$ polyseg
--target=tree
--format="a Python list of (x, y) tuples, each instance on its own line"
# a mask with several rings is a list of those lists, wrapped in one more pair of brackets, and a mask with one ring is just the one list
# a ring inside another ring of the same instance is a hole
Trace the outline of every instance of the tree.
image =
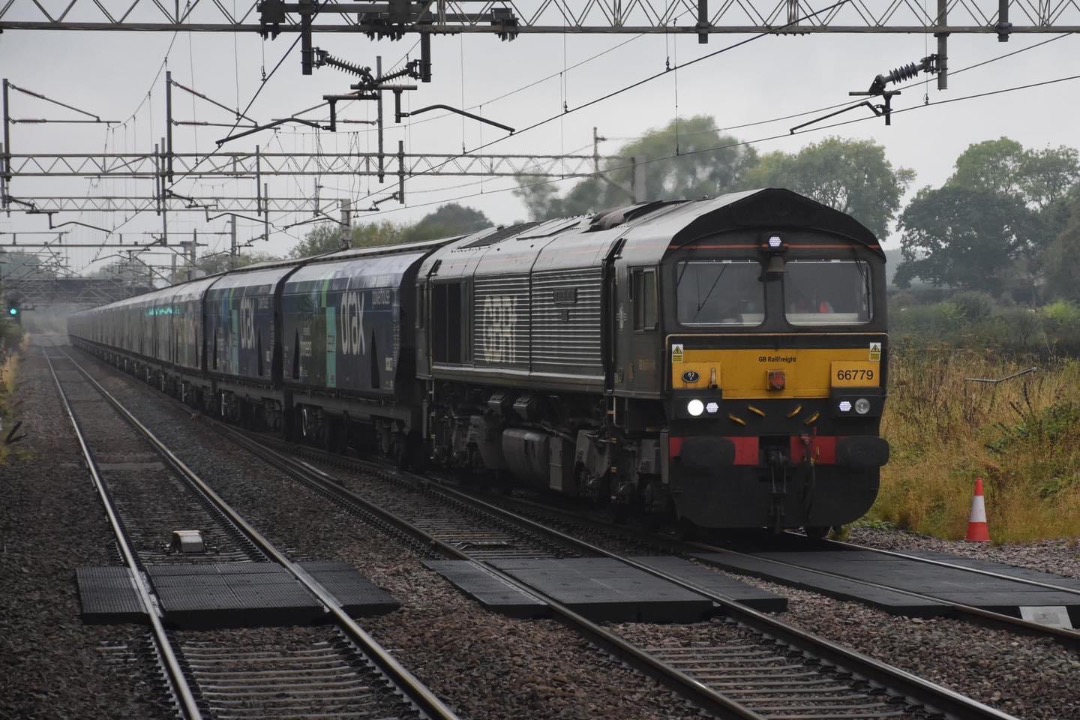
[(945, 184), (949, 186), (1020, 196), (1030, 208), (1041, 210), (1064, 198), (1080, 180), (1080, 161), (1077, 150), (1063, 146), (1041, 150), (1026, 150), (1019, 142), (1003, 137), (997, 140), (972, 144), (956, 160), (954, 173)]
[(1043, 210), (1066, 199), (1071, 192), (1075, 190), (1080, 182), (1080, 158), (1076, 149), (1060, 146), (1057, 148), (1026, 152), (1021, 168), (1022, 187), (1024, 195), (1029, 204)]
[(1050, 243), (1044, 256), (1044, 263), (1047, 292), (1051, 298), (1061, 298), (1080, 305), (1080, 193), (1078, 193), (1068, 205), (1068, 218), (1063, 230)]
[(946, 186), (993, 193), (1022, 196), (1021, 168), (1024, 163), (1025, 152), (1021, 144), (1008, 138), (1003, 137), (997, 140), (986, 141), (970, 145), (956, 160), (954, 173), (946, 182)]
[(379, 222), (362, 224), (355, 226), (351, 229), (349, 247), (377, 247), (402, 243), (407, 241), (403, 229), (388, 220)]
[(55, 268), (44, 263), (39, 255), (21, 251), (8, 251), (0, 250), (0, 283), (5, 278), (16, 280), (33, 276), (52, 278), (56, 276)]
[[(594, 178), (585, 179), (575, 184), (567, 193), (565, 197), (559, 197), (555, 188), (551, 183), (533, 178), (518, 178), (519, 186), (512, 193), (523, 200), (532, 219), (539, 220), (573, 216), (591, 213), (609, 205), (602, 182)], [(632, 197), (627, 193), (625, 203), (631, 202)]]
[(1031, 272), (1062, 277), (1062, 269), (1054, 264), (1067, 259), (1061, 257), (1061, 246), (1051, 254), (1049, 247), (1066, 228), (1070, 213), (1070, 197), (1080, 186), (1080, 159), (1076, 150), (1062, 146), (1040, 150), (1026, 150), (1019, 142), (1003, 137), (996, 140), (972, 144), (956, 161), (954, 174), (947, 181), (946, 186), (993, 193), (1017, 198), (1040, 216), (1043, 232), (1034, 242), (1038, 251), (1028, 263)]
[(263, 252), (238, 253), (234, 264), (230, 253), (226, 251), (209, 254), (197, 259), (195, 264), (197, 269), (208, 275), (214, 274), (232, 269), (242, 268), (251, 265), (265, 262), (269, 262), (282, 259), (271, 254)]
[(352, 247), (373, 247), (400, 243), (404, 240), (400, 228), (388, 221), (353, 226), (349, 230), (338, 224), (325, 223), (318, 225), (309, 232), (306, 237), (289, 252), (289, 258), (299, 259), (338, 251)]
[(471, 233), (487, 228), (493, 224), (483, 212), (454, 203), (449, 203), (426, 215), (414, 225), (403, 229), (403, 236), (407, 242), (417, 242)]
[(923, 188), (905, 209), (899, 220), (903, 261), (897, 271), (895, 282), (898, 287), (908, 287), (913, 278), (918, 277), (938, 286), (945, 285), (961, 289), (984, 290), (997, 295), (1016, 283), (1031, 284), (1030, 265), (1036, 242), (1041, 234), (1041, 224), (1036, 214), (1017, 196), (947, 186), (939, 189)]
[(290, 251), (289, 257), (297, 259), (333, 252), (348, 248), (385, 246), (464, 234), (488, 227), (492, 224), (482, 212), (452, 202), (422, 217), (416, 224), (399, 226), (388, 221), (360, 224), (347, 230), (339, 224), (326, 223), (318, 225), (309, 232), (307, 236)]
[(904, 168), (894, 169), (885, 157), (884, 148), (871, 141), (846, 140), (831, 136), (819, 143), (810, 145), (794, 155), (778, 152), (764, 156), (758, 166), (747, 173), (747, 181), (754, 187), (783, 187), (800, 193), (856, 218), (879, 237), (887, 237), (890, 225), (900, 207), (901, 197), (914, 178), (914, 171)]
[[(634, 195), (650, 200), (695, 199), (741, 189), (746, 171), (757, 163), (757, 154), (752, 148), (732, 137), (721, 134), (710, 116), (697, 116), (686, 119), (675, 119), (663, 128), (651, 131), (638, 140), (620, 148), (615, 159), (604, 161), (600, 178), (591, 178), (578, 182), (563, 198), (559, 198), (549, 183), (538, 183), (530, 178), (519, 178), (515, 195), (522, 199), (534, 220), (593, 212), (606, 208), (633, 203)], [(634, 168), (631, 158), (639, 165), (644, 165), (644, 187), (634, 188)]]
[(346, 228), (339, 224), (324, 223), (315, 226), (289, 253), (290, 258), (299, 259), (327, 253), (347, 248), (348, 244), (346, 237), (347, 232)]

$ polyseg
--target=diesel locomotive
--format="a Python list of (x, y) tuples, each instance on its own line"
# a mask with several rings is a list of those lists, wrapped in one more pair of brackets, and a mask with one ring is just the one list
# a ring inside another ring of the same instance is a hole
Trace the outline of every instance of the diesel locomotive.
[(850, 216), (784, 189), (761, 189), (696, 201), (644, 203), (579, 217), (491, 229), (427, 243), (347, 250), (310, 259), (265, 264), (203, 278), (77, 314), (68, 319), (71, 341), (211, 414), (337, 449), (376, 452), (548, 490), (700, 528), (803, 527), (813, 536), (857, 519), (873, 504), (889, 448), (879, 431), (888, 380), (884, 256), (874, 235)]

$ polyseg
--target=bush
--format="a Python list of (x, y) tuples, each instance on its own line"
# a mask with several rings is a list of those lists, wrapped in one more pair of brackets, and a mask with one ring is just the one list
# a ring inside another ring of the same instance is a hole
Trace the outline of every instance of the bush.
[(12, 352), (21, 344), (24, 332), (22, 326), (5, 320), (0, 320), (0, 355)]
[(1075, 356), (1080, 355), (1080, 308), (1067, 301), (1058, 301), (1050, 305), (1043, 307), (1040, 311), (1044, 331), (1047, 337), (1047, 342), (1052, 352), (1056, 355)]
[(940, 303), (933, 305), (919, 305), (908, 307), (890, 315), (890, 332), (911, 336), (933, 341), (942, 341), (956, 338), (964, 327), (968, 325), (958, 307), (950, 303)]
[(962, 317), (972, 323), (978, 323), (990, 318), (995, 309), (995, 303), (992, 297), (987, 293), (975, 291), (964, 291), (953, 296), (949, 302), (955, 306)]

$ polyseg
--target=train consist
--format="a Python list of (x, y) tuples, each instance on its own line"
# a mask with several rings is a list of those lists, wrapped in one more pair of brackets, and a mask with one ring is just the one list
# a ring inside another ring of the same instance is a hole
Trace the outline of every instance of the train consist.
[(504, 227), (428, 243), (349, 250), (305, 260), (265, 264), (196, 280), (74, 315), (68, 320), (71, 341), (209, 413), (338, 449), (378, 452), (542, 488), (702, 528), (803, 527), (814, 536), (860, 517), (873, 504), (889, 449), (879, 432), (888, 372), (884, 256), (873, 234), (853, 218), (784, 189), (763, 189), (698, 201), (645, 203), (582, 217)]

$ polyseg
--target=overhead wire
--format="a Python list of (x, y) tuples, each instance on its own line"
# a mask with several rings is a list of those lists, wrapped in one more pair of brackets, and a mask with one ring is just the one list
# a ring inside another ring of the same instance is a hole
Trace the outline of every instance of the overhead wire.
[[(892, 111), (893, 115), (927, 110), (939, 106), (1056, 84), (1080, 79), (1080, 74), (978, 93), (962, 97), (945, 99)], [(791, 137), (793, 133), (785, 132), (742, 141), (736, 141), (720, 145), (683, 152), (683, 155), (697, 155), (736, 147), (751, 146)], [(463, 200), (479, 196), (482, 193), (470, 193), (405, 207), (381, 209), (371, 215), (376, 216)], [(800, 135), (819, 132), (843, 126), (879, 120), (876, 115), (839, 121), (806, 129), (793, 134)], [(564, 182), (568, 179), (542, 179), (528, 184), (503, 189), (487, 191), (488, 195), (504, 192), (511, 192), (517, 189)], [(638, 161), (638, 164), (650, 164), (673, 159), (675, 154)], [(630, 165), (609, 168), (610, 170), (627, 169)]]
[[(147, 91), (142, 100), (131, 114), (121, 125), (125, 130), (125, 152), (127, 151), (126, 136), (126, 129), (127, 123), (133, 121), (143, 106), (150, 102), (151, 113), (152, 111), (152, 92), (161, 76), (162, 72), (168, 67), (168, 60), (179, 33), (175, 30), (173, 35)], [(98, 261), (101, 251), (105, 248), (99, 248), (91, 259), (90, 264)], [(190, 9), (190, 0), (188, 0), (185, 10)], [(105, 142), (107, 148), (108, 142), (108, 135)], [(80, 213), (77, 217), (81, 218), (83, 213)], [(112, 130), (112, 128), (107, 128), (107, 130)], [(127, 193), (130, 194), (130, 188)]]
[[(568, 114), (580, 111), (642, 86), (667, 74), (668, 68), (617, 89), (587, 101), (573, 108), (563, 106), (563, 113), (549, 116), (515, 132), (515, 136), (519, 137), (525, 133), (550, 123)], [(730, 44), (715, 51), (698, 57), (685, 63), (684, 68), (718, 56), (777, 33), (806, 20), (831, 11), (847, 4), (851, 0), (840, 0), (838, 2), (791, 21), (774, 29), (757, 33), (743, 40)], [(482, 144), (451, 158), (432, 169), (418, 175), (428, 174), (466, 155), (505, 141), (510, 136), (503, 136)]]
[[(721, 131), (731, 131), (792, 120), (819, 114), (854, 104), (850, 99), (842, 102), (780, 116), (775, 116), (768, 119), (751, 121), (717, 128)], [(1069, 32), (1054, 37), (1026, 47), (955, 70), (950, 69), (949, 76), (954, 77), (968, 71), (1033, 50), (1053, 42), (1072, 36)], [(627, 142), (635, 142), (643, 139), (646, 135), (628, 136), (608, 137), (609, 140), (615, 140)], [(686, 133), (683, 137), (688, 137), (700, 134), (710, 134), (711, 130)], [(919, 80), (898, 87), (902, 90), (917, 85), (923, 81)]]
[[(568, 66), (566, 64), (564, 38), (564, 69), (558, 73), (554, 73), (472, 106), (465, 106), (464, 87), (462, 87), (462, 105), (471, 110), (482, 109), (484, 104), (494, 103), (512, 96), (555, 78), (559, 78), (564, 81), (562, 86), (565, 97), (565, 75), (570, 71), (581, 67), (644, 37), (644, 34), (638, 34), (631, 38)], [(406, 133), (410, 133), (413, 126), (449, 117), (452, 113), (445, 113), (418, 120), (410, 120), (405, 129)], [(418, 40), (387, 72), (392, 72), (408, 60), (411, 53), (419, 44)], [(306, 113), (327, 106), (325, 102), (293, 113), (290, 117), (297, 117)], [(300, 131), (291, 132), (280, 128), (275, 128), (275, 135), (280, 131), (285, 134), (309, 136), (312, 132)], [(368, 138), (370, 152), (370, 135), (378, 130), (371, 129), (355, 132), (357, 136), (362, 131)], [(353, 201), (359, 202), (364, 191), (352, 193)], [(465, 153), (464, 136), (465, 126), (463, 117), (462, 135), (463, 139), (462, 149)], [(369, 176), (368, 182), (367, 197), (372, 195)], [(356, 101), (350, 100), (343, 103), (342, 108)], [(463, 51), (462, 47), (462, 66), (464, 66)], [(683, 16), (691, 11), (684, 11)]]
[[(1026, 48), (1021, 49), (1000, 57), (991, 59), (970, 67), (963, 70), (953, 71), (951, 75), (957, 75), (965, 70), (969, 70), (1008, 57), (1031, 50), (1051, 42), (1062, 39), (1066, 35), (1064, 34), (1056, 37)], [(797, 117), (803, 117), (818, 111), (805, 111), (807, 112), (790, 115), (783, 117), (774, 118), (770, 120), (765, 120), (733, 126), (727, 129), (739, 129), (777, 122), (786, 119)], [(248, 104), (247, 108), (249, 109), (257, 98), (265, 85), (281, 65), (281, 63), (285, 60), (295, 47), (296, 43), (294, 42), (293, 44), (271, 72), (269, 76), (264, 76), (262, 83)], [(935, 104), (943, 104), (955, 102), (966, 99), (970, 99), (978, 97), (983, 97), (987, 95), (997, 94), (1001, 92), (1007, 92), (1012, 89), (1003, 89), (1005, 90), (994, 91), (987, 93), (978, 95), (970, 96), (966, 98), (957, 98), (934, 103)], [(134, 127), (137, 129), (137, 118), (136, 116), (146, 102), (150, 99), (148, 93), (147, 97), (143, 99), (143, 100), (129, 119), (127, 120), (132, 122)], [(1036, 83), (1025, 86), (1021, 86), (1015, 89), (1023, 89), (1029, 87), (1036, 87), (1045, 84), (1051, 84), (1055, 82), (1061, 82), (1073, 79), (1074, 78), (1063, 78), (1056, 80), (1048, 81), (1045, 83)], [(618, 93), (610, 93), (607, 95), (574, 109), (575, 111), (596, 103), (607, 99)], [(155, 78), (155, 83), (160, 76), (161, 71), (167, 66), (168, 56), (168, 50)], [(830, 128), (845, 125), (860, 121), (862, 120), (850, 120), (848, 121), (839, 122), (823, 127)], [(472, 152), (491, 145), (502, 140), (504, 138), (500, 138), (487, 143), (483, 143), (478, 147), (473, 149)], [(130, 221), (134, 216), (127, 218), (120, 226), (117, 226), (116, 230), (118, 230)], [(520, 89), (503, 95), (495, 99), (500, 99), (508, 96), (520, 91)], [(901, 109), (893, 110), (893, 114), (898, 114), (904, 112), (910, 111), (910, 109), (905, 110)], [(640, 38), (642, 36), (635, 36), (621, 45), (624, 45)], [(641, 84), (642, 83), (637, 83), (628, 87), (619, 92), (625, 92), (625, 91)], [(201, 163), (214, 154), (213, 151), (198, 162)], [(382, 190), (376, 190), (373, 192), (369, 192), (368, 197), (378, 194)], [(176, 38), (177, 34), (175, 32), (169, 47), (171, 49)], [(697, 60), (693, 61), (695, 62), (715, 55), (719, 53), (713, 53)], [(848, 103), (840, 103), (840, 104), (829, 106), (831, 108), (841, 107)], [(142, 209), (135, 212), (136, 216), (150, 206), (148, 205)], [(536, 127), (543, 123), (543, 121), (525, 129), (527, 130)], [(418, 173), (416, 174), (409, 177), (418, 177), (428, 173)], [(611, 48), (603, 52), (602, 55), (617, 48)], [(526, 88), (544, 81), (542, 80), (535, 82), (528, 86)], [(170, 189), (174, 187), (179, 180), (176, 180), (170, 187)], [(178, 179), (184, 179), (190, 172), (183, 175)], [(388, 209), (380, 212), (393, 212), (394, 210)], [(641, 82), (646, 82), (653, 78), (647, 78)], [(151, 121), (151, 136), (153, 126), (152, 119)], [(125, 127), (125, 139), (127, 134), (127, 127)], [(108, 136), (106, 139), (106, 146), (108, 143)], [(428, 191), (415, 191), (418, 192), (430, 192)], [(766, 138), (760, 142), (771, 138)], [(692, 63), (687, 63), (687, 65), (694, 64)], [(783, 136), (774, 136), (778, 138)], [(486, 101), (490, 103), (494, 101)], [(866, 118), (870, 120), (874, 118)], [(239, 102), (239, 95), (237, 99)], [(432, 120), (437, 119), (433, 117)], [(239, 123), (233, 127), (235, 128)], [(583, 64), (582, 62), (577, 65)], [(599, 56), (593, 56), (594, 58)], [(432, 192), (438, 192), (433, 190)]]
[[(782, 121), (815, 114), (828, 110), (850, 106), (854, 107), (860, 104), (849, 101), (817, 109), (723, 128), (726, 131), (771, 124)], [(951, 73), (955, 75), (1038, 48), (1068, 36), (1066, 33), (1018, 50), (974, 64)], [(658, 73), (589, 101), (578, 107), (573, 108), (568, 111), (573, 112), (604, 101), (659, 77), (666, 73)], [(684, 67), (718, 55), (769, 34), (763, 33), (695, 59), (683, 65)], [(514, 133), (518, 136), (552, 121), (558, 116), (550, 116)], [(409, 176), (411, 177), (422, 177), (463, 156), (456, 156), (444, 163), (426, 171)], [(506, 137), (501, 137), (471, 149), (468, 154), (506, 140)], [(370, 197), (387, 191), (387, 188), (380, 188), (367, 196)], [(849, 122), (841, 122), (824, 127), (835, 127), (849, 124)], [(380, 210), (380, 212), (394, 212), (399, 208)], [(775, 137), (785, 137), (792, 134), (789, 132)], [(908, 87), (921, 81), (916, 81), (900, 88)], [(723, 149), (718, 147), (704, 150), (706, 151)], [(900, 110), (893, 110), (895, 115)], [(831, 8), (825, 8), (822, 13)]]
[[(298, 33), (296, 38), (279, 60), (270, 73), (264, 76), (255, 92), (245, 108), (237, 117), (230, 133), (238, 127), (244, 114), (246, 115), (269, 81), (300, 42), (302, 35)], [(171, 191), (176, 187), (177, 183), (190, 175), (197, 168), (220, 151), (220, 145), (193, 164), (188, 170), (181, 174), (179, 178), (173, 180), (166, 191)], [(113, 230), (115, 232), (136, 217), (150, 208), (154, 201), (150, 200), (122, 223)], [(319, 8), (316, 4), (316, 14)]]
[[(513, 96), (554, 79), (562, 80), (564, 73), (577, 69), (646, 36), (646, 34), (639, 34), (569, 66), (564, 66), (563, 70), (546, 76), (496, 96), (479, 102), (471, 106), (465, 106), (464, 109), (471, 111), (480, 109), (485, 105), (490, 105)], [(455, 113), (441, 113), (424, 118), (411, 120), (411, 125), (420, 125), (448, 118), (456, 117)], [(327, 106), (327, 101), (292, 114), (291, 117), (296, 117), (312, 110)], [(377, 129), (369, 129), (357, 132), (376, 133)], [(356, 100), (350, 100), (341, 105), (345, 107)], [(298, 130), (298, 134), (310, 134), (310, 132)], [(394, 67), (400, 67), (404, 59), (399, 61)], [(691, 11), (684, 11), (684, 15)], [(413, 47), (409, 52), (416, 47), (415, 43)]]

